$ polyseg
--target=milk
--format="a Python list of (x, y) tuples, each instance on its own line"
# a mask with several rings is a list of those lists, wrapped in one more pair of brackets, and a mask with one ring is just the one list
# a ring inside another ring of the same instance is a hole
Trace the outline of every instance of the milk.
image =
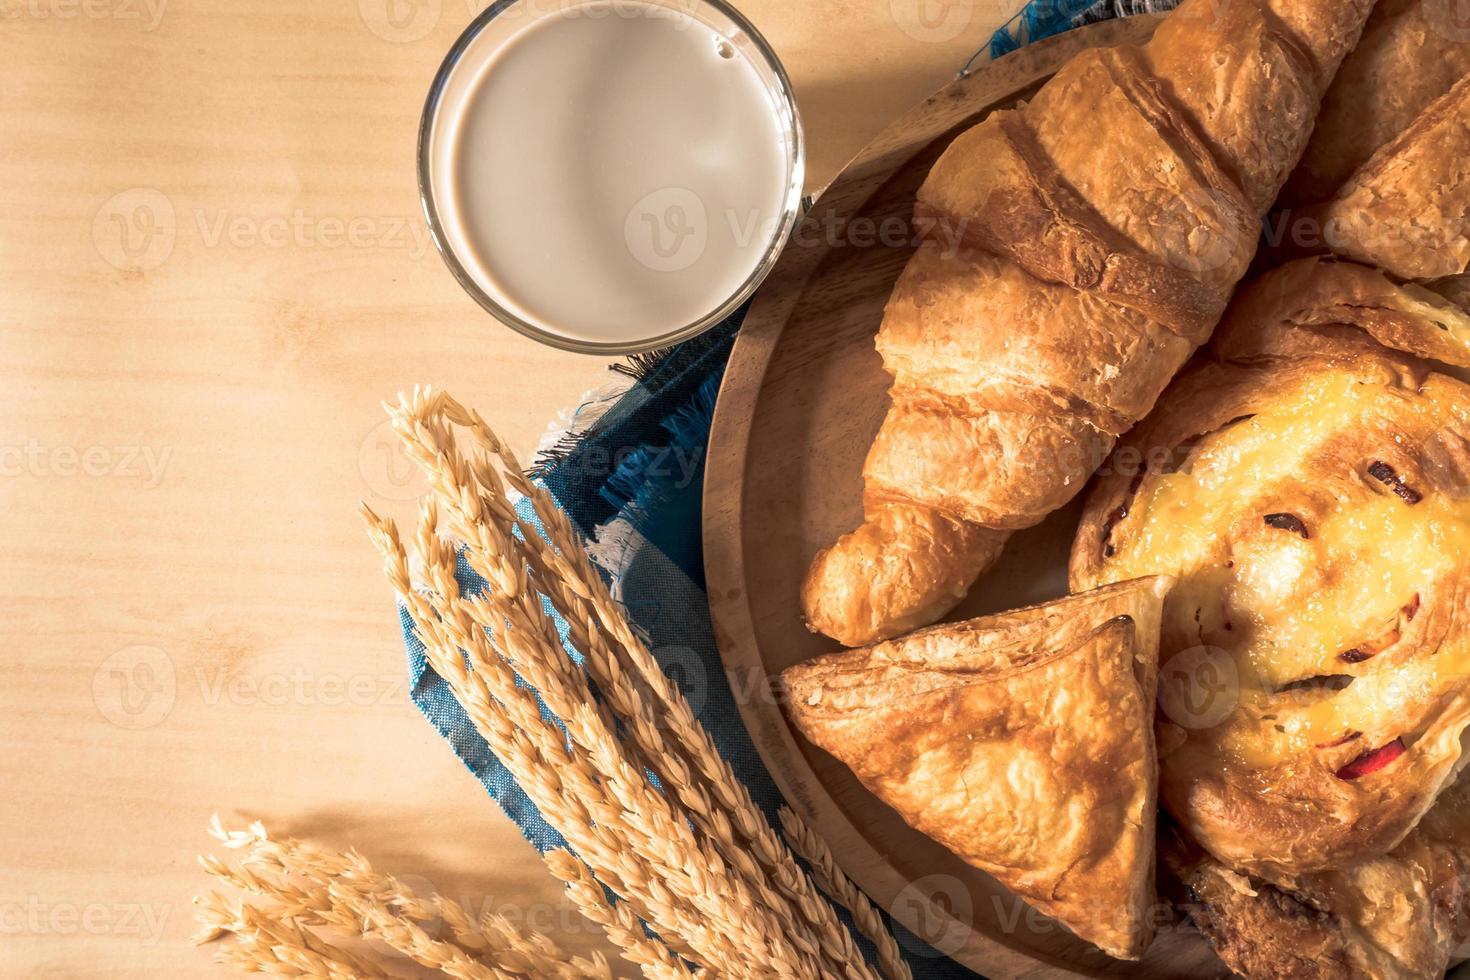
[(472, 286), (527, 326), (577, 347), (630, 349), (679, 335), (736, 300), (779, 247), (801, 191), (799, 137), (792, 109), (746, 34), (679, 9), (615, 0), (522, 15), (514, 32), (469, 43), (460, 54), (434, 115), (427, 165), (441, 241)]

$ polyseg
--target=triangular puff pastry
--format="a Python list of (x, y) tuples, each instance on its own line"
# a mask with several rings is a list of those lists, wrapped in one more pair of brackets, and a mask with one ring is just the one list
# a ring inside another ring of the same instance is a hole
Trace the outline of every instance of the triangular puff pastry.
[(899, 639), (822, 657), (782, 673), (789, 714), (805, 737), (849, 766), (867, 787), (909, 822), (1114, 957), (1139, 959), (1153, 935), (1149, 912), (1154, 900), (1157, 762), (1154, 738), (1158, 638), (1162, 600), (1173, 580), (1155, 577), (1102, 588), (1041, 606), (921, 631)]

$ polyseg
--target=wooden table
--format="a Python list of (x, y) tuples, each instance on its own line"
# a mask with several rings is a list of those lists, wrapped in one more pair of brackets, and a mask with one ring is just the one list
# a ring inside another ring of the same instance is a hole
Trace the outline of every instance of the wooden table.
[[(501, 910), (582, 949), (596, 944), (523, 840), (408, 702), (393, 602), (354, 512), (358, 501), (406, 514), (417, 487), (381, 420), (378, 401), (420, 381), (445, 387), (476, 406), (528, 457), (556, 413), (606, 378), (606, 362), (546, 350), (490, 322), (456, 286), (427, 241), (414, 186), (414, 138), (422, 96), (442, 54), (478, 7), (477, 0), (0, 0), (0, 297), (0, 509), (4, 522), (0, 602), (0, 976), (195, 976), (222, 971), (191, 946), (191, 898), (206, 882), (195, 863), (211, 812), (364, 852), (379, 865), (473, 905)], [(822, 184), (886, 121), (948, 79), (1016, 0), (746, 0), (743, 6), (788, 64), (806, 117), (812, 186)]]

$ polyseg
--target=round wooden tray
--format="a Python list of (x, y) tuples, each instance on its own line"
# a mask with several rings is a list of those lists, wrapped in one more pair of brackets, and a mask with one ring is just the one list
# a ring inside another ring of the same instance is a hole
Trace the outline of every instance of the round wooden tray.
[[(814, 553), (860, 520), (861, 464), (887, 406), (888, 381), (872, 343), (890, 288), (912, 251), (908, 226), (914, 194), (936, 157), (954, 136), (990, 111), (1024, 100), (1070, 56), (1086, 47), (1144, 40), (1158, 23), (1155, 18), (1132, 18), (1079, 29), (1008, 55), (947, 86), (896, 122), (854, 159), (814, 206), (746, 317), (721, 389), (712, 433), (704, 497), (704, 538), (709, 596), (719, 646), (756, 745), (789, 803), (828, 841), (846, 873), (902, 924), (939, 951), (990, 977), (1107, 977), (1199, 978), (1229, 975), (1196, 934), (1182, 927), (1166, 931), (1142, 965), (1116, 963), (1019, 901), (999, 884), (910, 827), (863, 788), (846, 768), (793, 733), (770, 691), (769, 676), (835, 646), (804, 628), (798, 602), (798, 585)], [(1063, 594), (1066, 558), (1076, 520), (1075, 507), (1014, 538), (999, 569), (986, 576), (955, 619)]]

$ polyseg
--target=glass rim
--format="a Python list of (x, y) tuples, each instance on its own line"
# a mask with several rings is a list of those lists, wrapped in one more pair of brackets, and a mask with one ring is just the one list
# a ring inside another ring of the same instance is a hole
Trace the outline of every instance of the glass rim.
[[(695, 17), (693, 10), (704, 6), (729, 20), (751, 42), (774, 82), (789, 125), (788, 183), (782, 204), (781, 218), (755, 267), (735, 291), (718, 306), (692, 323), (637, 341), (591, 341), (558, 334), (521, 317), (491, 296), (473, 277), (455, 253), (443, 228), (433, 190), (430, 158), (432, 130), (450, 77), (468, 48), (491, 22), (509, 9), (529, 0), (497, 0), (474, 18), (459, 35), (437, 69), (422, 111), (417, 140), (417, 177), (420, 201), (434, 246), (459, 284), (496, 321), (535, 341), (557, 349), (584, 354), (616, 356), (658, 350), (702, 334), (727, 318), (749, 299), (773, 269), (801, 215), (804, 187), (805, 141), (794, 92), (789, 76), (767, 40), (742, 13), (724, 0), (621, 0), (636, 5), (681, 9)], [(602, 4), (617, 4), (620, 0), (565, 0), (562, 10)]]

